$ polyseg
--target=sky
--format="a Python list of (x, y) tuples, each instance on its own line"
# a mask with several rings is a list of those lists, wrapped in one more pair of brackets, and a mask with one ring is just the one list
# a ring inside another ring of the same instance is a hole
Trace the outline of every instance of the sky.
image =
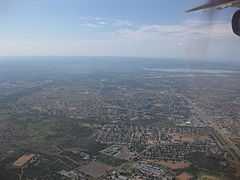
[(206, 1), (200, 0), (93, 0), (4, 0), (0, 0), (0, 56), (122, 56), (145, 57), (168, 58), (209, 59), (213, 59), (234, 60), (240, 57), (240, 38), (233, 34), (231, 28), (231, 18), (236, 9), (225, 9), (221, 11), (215, 11), (212, 24), (210, 23), (207, 12), (201, 12), (188, 14), (184, 11)]

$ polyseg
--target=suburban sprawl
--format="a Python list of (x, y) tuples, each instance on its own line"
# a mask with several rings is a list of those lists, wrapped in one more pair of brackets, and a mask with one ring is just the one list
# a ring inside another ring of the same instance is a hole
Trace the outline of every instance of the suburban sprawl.
[(14, 65), (13, 60), (0, 62), (0, 180), (148, 180), (226, 180), (240, 179), (240, 66), (232, 66), (223, 64), (206, 63), (201, 66), (193, 62), (177, 63), (173, 59), (166, 63), (157, 60), (125, 59), (87, 59), (82, 60), (71, 59), (67, 61), (63, 58), (56, 63), (55, 58), (51, 61), (45, 59), (36, 63), (25, 60), (23, 64)]

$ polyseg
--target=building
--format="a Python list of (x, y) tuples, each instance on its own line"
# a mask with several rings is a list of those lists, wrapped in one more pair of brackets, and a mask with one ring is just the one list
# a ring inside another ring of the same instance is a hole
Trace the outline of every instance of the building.
[(36, 161), (35, 155), (33, 154), (26, 154), (20, 157), (14, 162), (13, 166), (20, 169), (20, 168), (24, 168), (26, 167), (31, 163), (35, 161)]
[(193, 180), (193, 176), (185, 172), (181, 173), (180, 175), (176, 176), (176, 180)]

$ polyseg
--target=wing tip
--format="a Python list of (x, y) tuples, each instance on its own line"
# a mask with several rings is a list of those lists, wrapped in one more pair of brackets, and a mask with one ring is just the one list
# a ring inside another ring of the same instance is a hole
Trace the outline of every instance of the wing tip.
[(203, 10), (202, 7), (199, 7), (195, 8), (189, 9), (184, 12), (189, 13), (191, 12)]
[(185, 13), (189, 13), (194, 11), (191, 9), (187, 10), (185, 10)]

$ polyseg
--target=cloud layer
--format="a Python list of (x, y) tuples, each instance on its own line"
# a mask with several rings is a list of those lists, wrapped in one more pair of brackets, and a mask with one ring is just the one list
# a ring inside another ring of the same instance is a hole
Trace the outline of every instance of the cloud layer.
[(126, 20), (112, 19), (107, 19), (96, 17), (83, 17), (79, 19), (79, 26), (87, 29), (84, 38), (78, 37), (74, 34), (72, 36), (77, 38), (69, 38), (69, 36), (63, 35), (58, 39), (38, 38), (37, 36), (30, 39), (26, 39), (19, 37), (11, 38), (1, 37), (2, 41), (0, 43), (0, 55), (68, 55), (75, 56), (79, 55), (90, 56), (127, 56), (150, 57), (160, 57), (202, 59), (216, 58), (227, 59), (235, 59), (240, 56), (239, 48), (240, 44), (240, 39), (232, 33), (230, 24), (225, 22), (215, 22), (212, 24), (202, 21), (190, 20), (183, 22), (180, 24), (170, 24), (166, 25), (156, 24), (135, 24)]

